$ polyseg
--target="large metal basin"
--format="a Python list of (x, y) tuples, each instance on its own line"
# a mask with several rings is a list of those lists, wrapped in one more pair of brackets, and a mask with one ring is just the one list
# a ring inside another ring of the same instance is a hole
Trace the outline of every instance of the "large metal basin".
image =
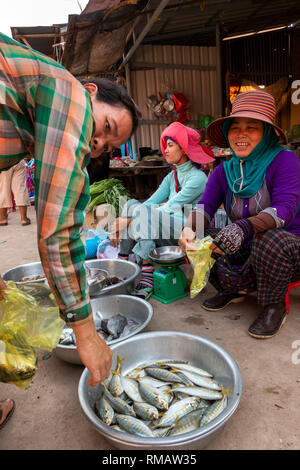
[[(148, 325), (152, 318), (153, 314), (153, 308), (150, 303), (140, 298), (128, 295), (112, 295), (108, 296), (102, 296), (91, 300), (91, 305), (94, 316), (99, 310), (103, 319), (109, 318), (120, 313), (129, 318), (137, 321), (140, 325), (132, 332), (125, 337), (112, 340), (107, 342), (108, 345), (112, 345), (125, 340), (130, 337), (141, 332)], [(58, 344), (54, 351), (55, 355), (66, 362), (82, 365), (82, 364), (75, 345), (64, 345)]]
[(113, 353), (113, 360), (112, 369), (116, 368), (117, 356), (125, 360), (121, 367), (124, 374), (143, 363), (151, 360), (156, 361), (168, 359), (190, 361), (190, 363), (210, 371), (225, 388), (230, 388), (227, 407), (212, 421), (206, 425), (194, 431), (172, 437), (156, 438), (150, 438), (140, 437), (112, 429), (101, 421), (96, 415), (93, 409), (96, 401), (102, 393), (102, 384), (95, 387), (89, 386), (88, 381), (90, 374), (88, 369), (83, 370), (80, 380), (78, 390), (80, 404), (85, 415), (97, 432), (104, 436), (112, 446), (118, 449), (147, 450), (188, 449), (192, 450), (205, 448), (218, 434), (229, 420), (237, 408), (240, 401), (242, 389), (242, 381), (240, 371), (235, 361), (230, 354), (218, 345), (202, 337), (173, 331), (159, 331), (155, 332), (142, 333), (120, 343), (111, 346)]
[[(116, 284), (98, 289), (97, 286), (91, 286), (90, 291), (90, 296), (95, 297), (112, 294), (130, 294), (134, 288), (135, 279), (136, 279), (140, 272), (140, 267), (135, 263), (129, 261), (117, 259), (106, 259), (100, 260), (88, 260), (85, 262), (88, 267), (103, 269), (109, 272), (110, 277), (115, 276), (123, 280)], [(5, 281), (11, 280), (17, 283), (25, 276), (35, 276), (44, 274), (41, 262), (36, 262), (18, 266), (6, 271), (2, 276)], [(38, 281), (30, 281), (34, 283)]]

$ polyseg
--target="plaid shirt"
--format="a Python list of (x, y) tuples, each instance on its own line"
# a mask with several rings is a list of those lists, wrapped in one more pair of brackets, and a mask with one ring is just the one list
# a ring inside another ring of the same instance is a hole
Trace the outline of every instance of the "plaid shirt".
[(80, 232), (84, 222), (84, 212), (89, 201), (89, 180), (85, 168), (90, 160), (90, 143), (94, 129), (94, 124), (89, 96), (83, 87), (69, 72), (56, 62), (46, 56), (23, 45), (0, 33), (0, 171), (9, 168), (29, 154), (35, 158), (35, 187), (39, 253), (45, 273), (60, 309), (60, 314), (67, 323), (78, 324), (87, 320), (91, 312), (84, 265), (85, 255), (85, 247), (80, 238)]

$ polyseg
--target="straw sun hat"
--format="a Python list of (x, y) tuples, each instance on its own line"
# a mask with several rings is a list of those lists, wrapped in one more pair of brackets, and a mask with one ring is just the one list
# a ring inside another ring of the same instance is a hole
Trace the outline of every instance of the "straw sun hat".
[(253, 118), (268, 123), (273, 126), (277, 135), (280, 137), (280, 141), (287, 145), (287, 138), (282, 129), (275, 125), (274, 121), (276, 113), (276, 107), (274, 97), (268, 93), (260, 90), (256, 90), (243, 93), (237, 95), (233, 103), (231, 113), (229, 116), (220, 118), (212, 122), (207, 129), (207, 134), (208, 138), (212, 144), (218, 147), (225, 148), (229, 146), (228, 142), (223, 133), (222, 127), (225, 120), (240, 117)]

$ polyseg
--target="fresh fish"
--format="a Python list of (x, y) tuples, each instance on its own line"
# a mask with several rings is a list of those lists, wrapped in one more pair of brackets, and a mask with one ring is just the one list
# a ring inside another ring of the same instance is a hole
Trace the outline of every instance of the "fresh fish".
[(156, 407), (148, 403), (144, 402), (134, 402), (133, 406), (134, 412), (135, 410), (136, 415), (145, 420), (157, 420), (159, 416), (159, 413)]
[(191, 364), (182, 363), (170, 362), (172, 363), (168, 363), (168, 366), (187, 371), (196, 373), (197, 374), (202, 375), (206, 377), (212, 378), (214, 376), (207, 371), (206, 371), (195, 366), (189, 365)]
[(164, 393), (159, 391), (159, 389), (156, 389), (149, 386), (141, 382), (139, 382), (139, 389), (141, 394), (147, 402), (153, 405), (159, 409), (162, 410), (167, 410), (168, 408), (168, 399)]
[(209, 400), (218, 400), (222, 399), (223, 395), (221, 392), (200, 387), (179, 387), (175, 389), (172, 390), (175, 392), (181, 392), (190, 395)]
[(112, 407), (106, 398), (102, 394), (102, 396), (98, 402), (96, 402), (96, 410), (99, 417), (104, 423), (108, 425), (112, 424), (113, 419), (114, 415), (114, 411)]
[(105, 396), (108, 400), (114, 410), (118, 413), (129, 415), (134, 417), (136, 416), (132, 406), (128, 405), (126, 402), (118, 397), (114, 397), (104, 385), (104, 394)]
[(122, 332), (120, 333), (119, 338), (126, 337), (132, 333), (139, 327), (140, 323), (130, 318), (127, 318), (127, 323), (124, 328)]
[(205, 411), (204, 409), (197, 409), (193, 411), (192, 411), (181, 418), (177, 421), (175, 427), (171, 429), (168, 435), (168, 436), (172, 436), (192, 431), (200, 427), (200, 422)]
[(139, 386), (137, 382), (129, 377), (125, 376), (121, 376), (120, 378), (122, 387), (126, 394), (135, 402), (144, 402), (144, 398), (142, 397), (140, 392), (139, 390)]
[(60, 340), (60, 344), (65, 345), (69, 345), (74, 344), (73, 334), (73, 330), (72, 328), (64, 327), (61, 334)]
[(133, 434), (144, 437), (154, 437), (153, 433), (150, 429), (144, 422), (139, 419), (127, 415), (117, 414), (116, 417), (117, 422), (120, 427), (130, 433)]
[(158, 388), (165, 387), (166, 385), (170, 385), (174, 382), (167, 382), (156, 379), (153, 377), (145, 375), (144, 377), (141, 377), (139, 381), (150, 386), (154, 388)]
[(111, 335), (112, 339), (114, 339), (118, 338), (127, 323), (127, 320), (125, 316), (121, 314), (117, 314), (107, 319), (102, 320), (101, 325), (101, 327), (105, 333)]
[(168, 436), (171, 429), (173, 429), (173, 426), (169, 426), (171, 427), (166, 427), (154, 429), (152, 430), (154, 437), (159, 438)]
[(162, 368), (158, 368), (146, 367), (145, 369), (146, 373), (155, 378), (164, 381), (182, 383), (183, 379), (178, 375), (174, 373), (173, 372)]
[(169, 408), (159, 420), (155, 423), (155, 427), (167, 427), (172, 425), (178, 420), (185, 415), (194, 410), (198, 408), (199, 402), (199, 397), (188, 397), (179, 401), (174, 404), (172, 404)]
[(201, 387), (207, 388), (209, 389), (221, 391), (221, 386), (214, 380), (210, 378), (199, 375), (192, 372), (186, 371), (182, 372), (192, 383)]
[(111, 371), (113, 375), (110, 381), (108, 388), (111, 393), (114, 397), (116, 397), (120, 396), (123, 392), (124, 391), (123, 386), (121, 380), (121, 375), (120, 377), (122, 363), (123, 363), (125, 359), (121, 360), (118, 355), (117, 360), (117, 369), (115, 370), (111, 370)]
[(221, 400), (214, 402), (211, 406), (206, 409), (204, 413), (200, 423), (200, 427), (205, 426), (203, 425), (207, 424), (214, 419), (226, 408), (227, 404), (227, 396), (224, 396)]

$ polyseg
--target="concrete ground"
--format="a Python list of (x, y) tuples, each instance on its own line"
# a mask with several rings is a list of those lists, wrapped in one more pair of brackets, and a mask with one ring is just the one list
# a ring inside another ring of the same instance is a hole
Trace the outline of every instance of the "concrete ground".
[[(208, 312), (201, 308), (201, 302), (215, 291), (212, 287), (207, 287), (193, 301), (187, 297), (167, 305), (152, 299), (150, 301), (154, 308), (154, 316), (146, 331), (165, 330), (173, 330), (195, 334), (212, 340), (227, 350), (236, 360), (240, 368), (243, 381), (243, 391), (239, 407), (218, 438), (211, 443), (207, 449), (211, 450), (236, 449), (244, 450), (248, 449), (273, 450), (286, 449), (291, 450), (300, 449), (299, 406), (300, 382), (300, 288), (294, 289), (290, 295), (291, 307), (287, 322), (277, 336), (268, 340), (256, 340), (248, 335), (247, 330), (259, 311), (253, 295), (246, 302), (232, 305), (217, 313)], [(13, 385), (0, 383), (0, 399), (13, 398), (16, 403), (16, 410), (10, 421), (0, 432), (0, 449), (11, 450), (64, 450), (111, 450), (110, 445), (94, 429), (84, 416), (78, 401), (77, 388), (84, 367), (69, 364), (62, 361), (53, 355), (46, 360), (43, 352), (39, 352), (39, 369), (29, 388), (24, 391)], [(29, 214), (33, 223), (25, 227), (21, 227), (18, 213), (9, 214), (9, 226), (0, 227), (0, 273), (17, 265), (39, 260), (36, 239), (36, 228), (34, 207), (30, 207)]]

